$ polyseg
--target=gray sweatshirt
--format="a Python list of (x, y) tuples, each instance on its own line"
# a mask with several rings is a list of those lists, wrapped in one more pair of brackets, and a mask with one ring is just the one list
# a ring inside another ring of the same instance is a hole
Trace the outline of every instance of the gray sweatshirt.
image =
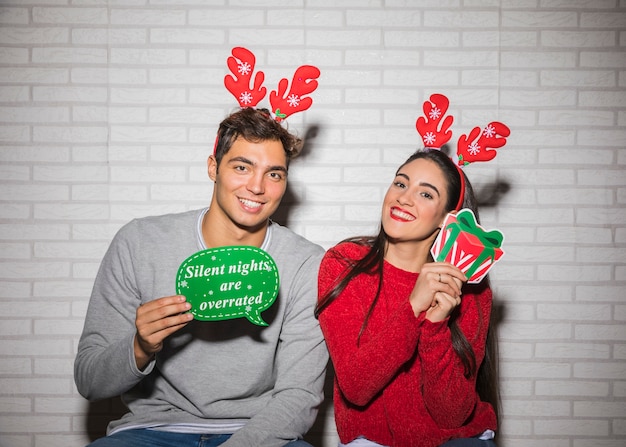
[(270, 326), (256, 326), (244, 318), (221, 321), (194, 321), (166, 339), (162, 350), (142, 372), (136, 367), (133, 350), (136, 310), (141, 304), (161, 297), (175, 295), (175, 281), (178, 268), (183, 261), (195, 252), (205, 249), (200, 230), (201, 218), (205, 210), (132, 220), (116, 234), (103, 260), (95, 281), (75, 362), (75, 382), (80, 393), (91, 401), (120, 395), (130, 411), (121, 418), (109, 424), (108, 433), (130, 428), (152, 427), (170, 430), (212, 433), (236, 433), (222, 446), (280, 446), (303, 435), (312, 425), (323, 397), (323, 384), (328, 356), (325, 344), (313, 311), (317, 297), (317, 271), (324, 250), (276, 223), (270, 224), (262, 249), (268, 252), (277, 264), (280, 283), (279, 295), (273, 305), (260, 315)]

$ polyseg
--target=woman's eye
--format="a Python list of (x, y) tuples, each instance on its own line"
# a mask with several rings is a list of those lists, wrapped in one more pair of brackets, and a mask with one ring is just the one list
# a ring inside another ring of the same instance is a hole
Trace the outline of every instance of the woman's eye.
[(399, 188), (403, 188), (404, 189), (406, 187), (404, 183), (399, 181), (397, 181), (393, 183), (394, 185), (395, 186)]
[(433, 199), (433, 197), (430, 193), (426, 192), (422, 192), (421, 195), (426, 198), (429, 199)]

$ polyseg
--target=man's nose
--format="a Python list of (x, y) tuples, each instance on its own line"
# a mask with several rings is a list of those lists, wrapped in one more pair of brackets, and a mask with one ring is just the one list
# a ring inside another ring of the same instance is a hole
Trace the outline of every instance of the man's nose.
[(250, 178), (247, 186), (249, 190), (255, 194), (262, 194), (264, 191), (264, 175), (255, 173)]

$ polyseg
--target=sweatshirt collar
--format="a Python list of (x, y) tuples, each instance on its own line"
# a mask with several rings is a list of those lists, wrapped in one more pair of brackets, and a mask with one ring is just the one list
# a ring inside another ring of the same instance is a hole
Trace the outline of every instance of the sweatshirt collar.
[[(209, 211), (209, 206), (200, 212), (197, 221), (196, 229), (197, 237), (197, 241), (199, 246), (202, 251), (208, 248), (205, 243), (202, 233), (202, 224), (205, 214)], [(267, 251), (270, 244), (273, 232), (273, 228), (274, 224), (272, 220), (270, 220), (268, 226), (265, 237), (260, 249)]]

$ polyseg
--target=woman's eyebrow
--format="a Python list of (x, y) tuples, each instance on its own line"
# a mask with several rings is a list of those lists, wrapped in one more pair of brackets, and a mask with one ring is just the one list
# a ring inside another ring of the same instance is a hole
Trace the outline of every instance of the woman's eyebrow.
[[(419, 185), (422, 186), (427, 187), (435, 191), (438, 196), (440, 196), (440, 193), (437, 187), (427, 182), (420, 182)], [(410, 179), (408, 175), (404, 173), (400, 172), (398, 172), (397, 174), (396, 172), (396, 177), (400, 177), (404, 178), (408, 181), (410, 181)]]
[(439, 192), (438, 188), (431, 184), (427, 182), (420, 182), (419, 184), (422, 186), (428, 187), (434, 190), (438, 196), (440, 196), (440, 192)]

